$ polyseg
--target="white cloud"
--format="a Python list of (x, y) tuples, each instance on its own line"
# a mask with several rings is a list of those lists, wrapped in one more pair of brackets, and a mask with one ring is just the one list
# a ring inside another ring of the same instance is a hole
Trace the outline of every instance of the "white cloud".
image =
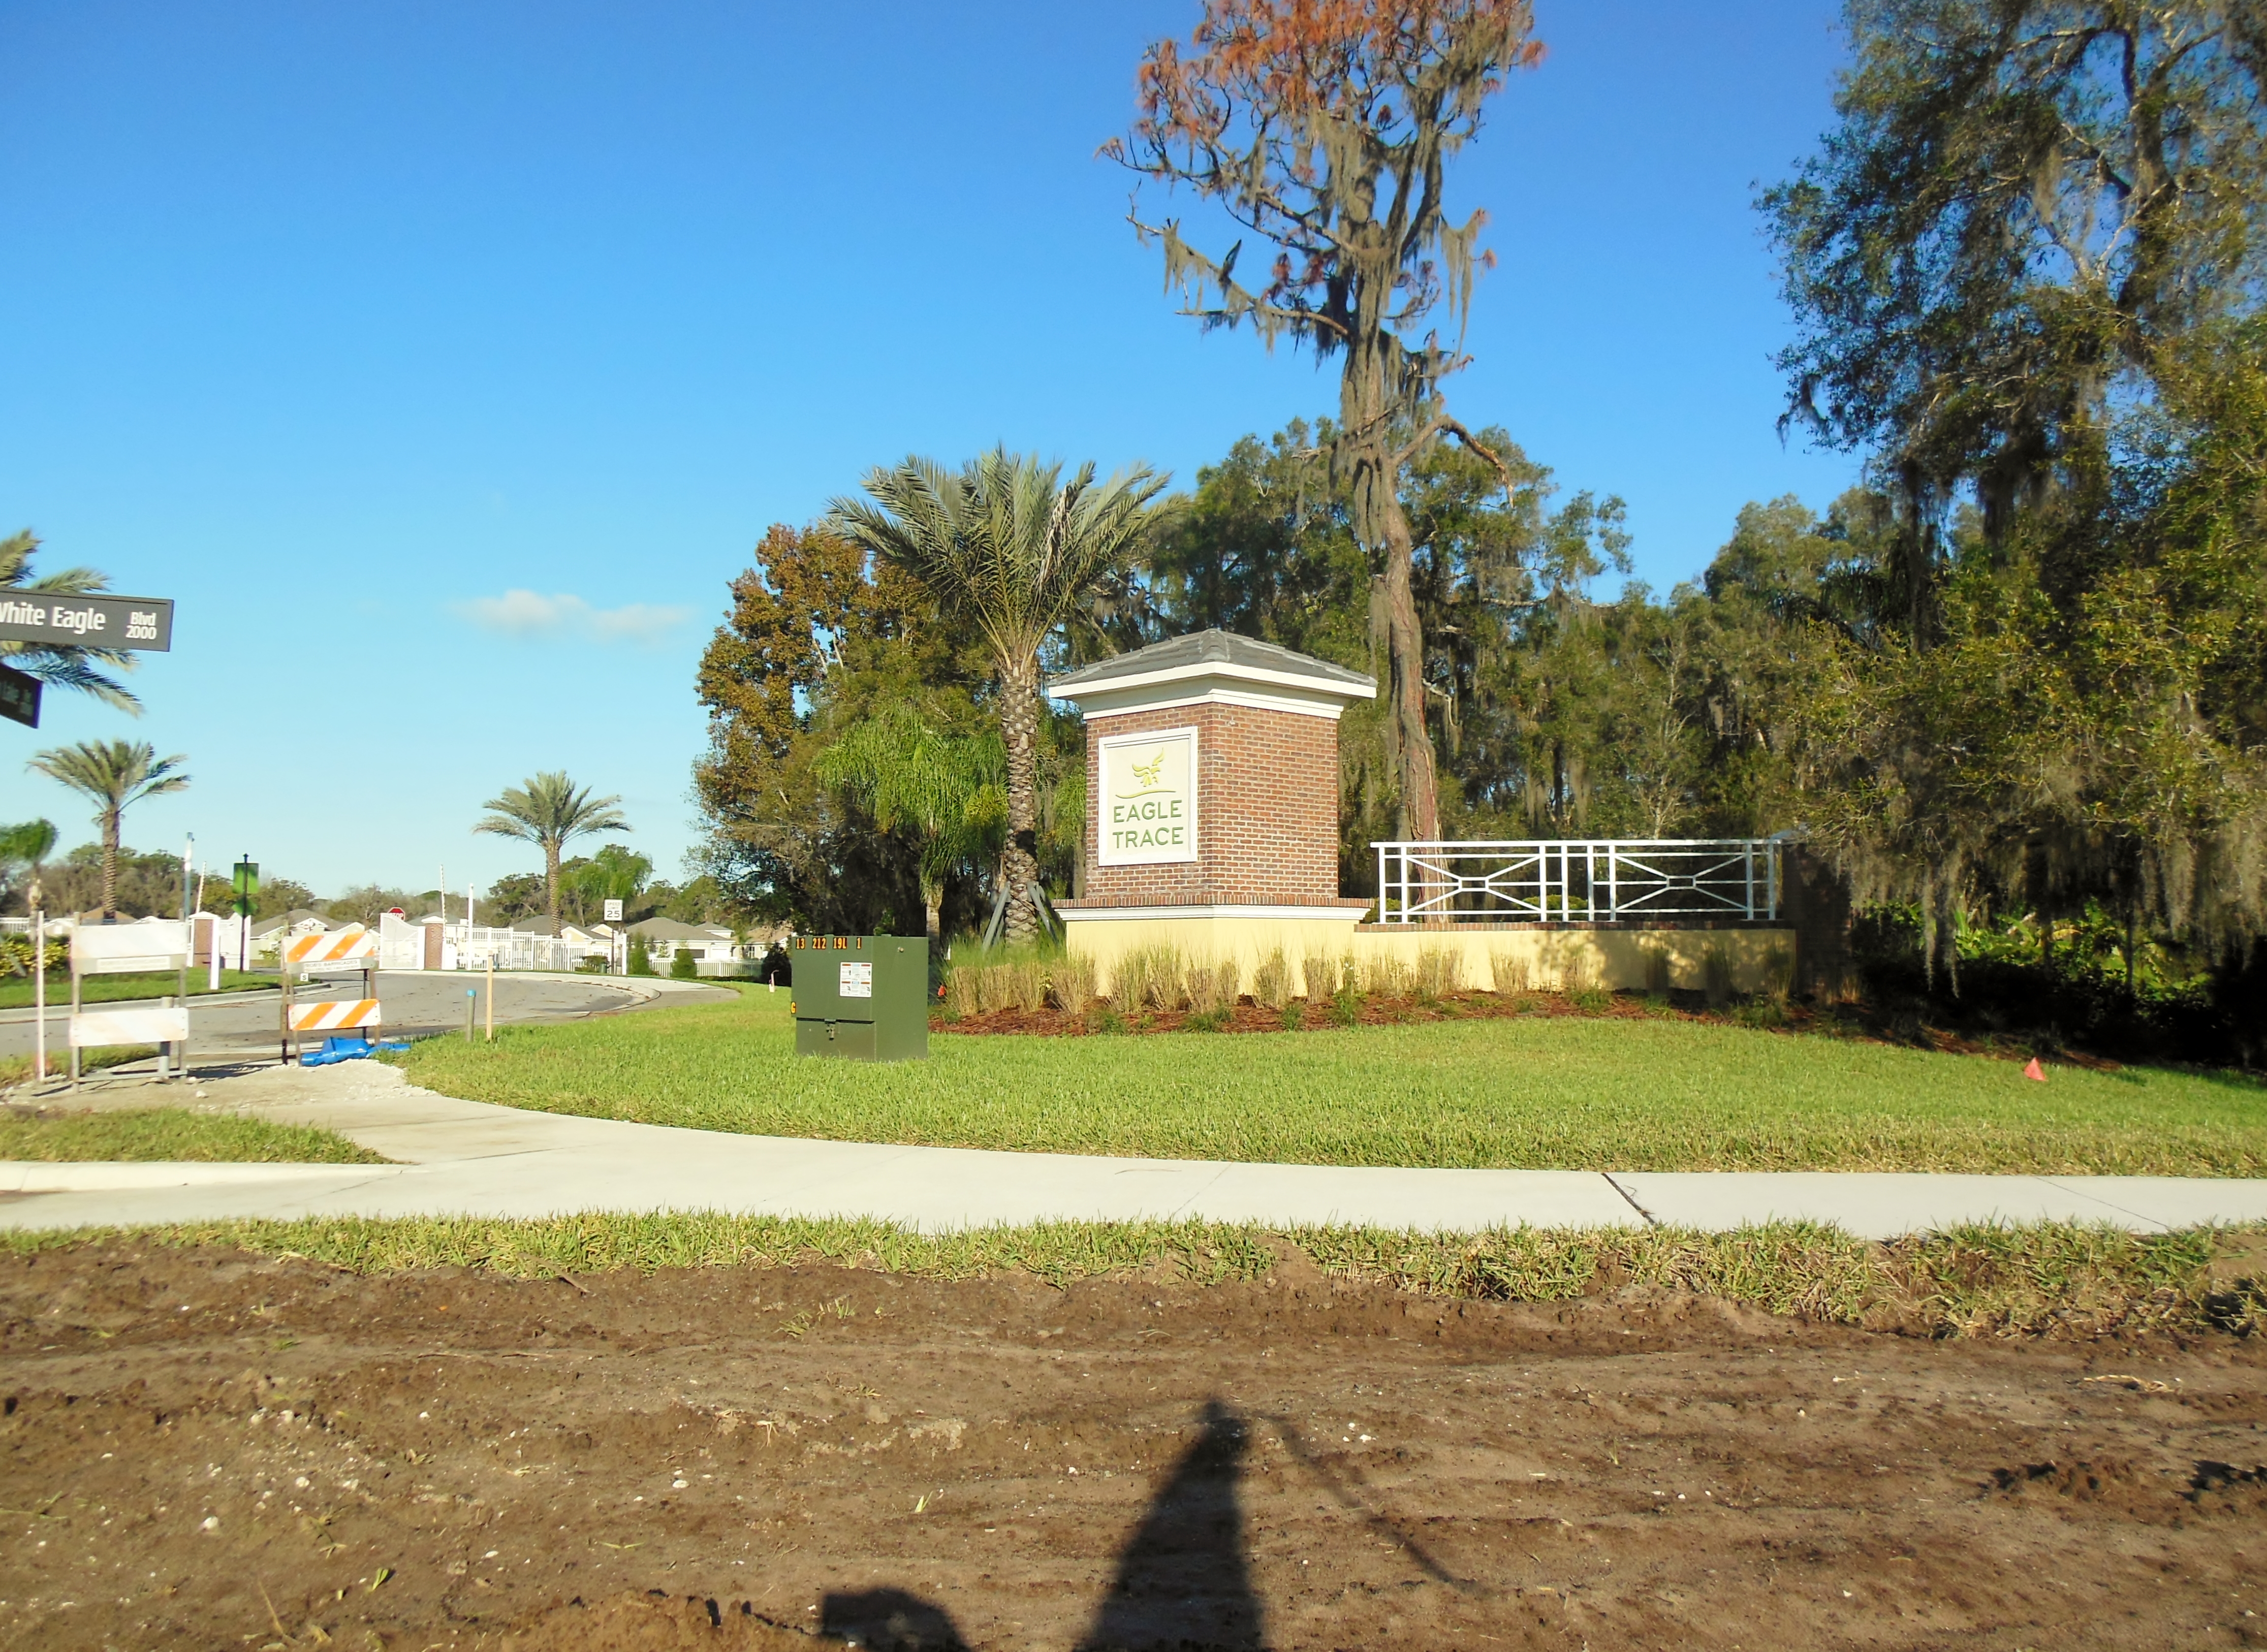
[(514, 637), (563, 636), (605, 643), (627, 642), (652, 646), (692, 616), (690, 607), (635, 603), (611, 609), (597, 609), (580, 597), (565, 593), (547, 596), (527, 589), (511, 589), (499, 596), (476, 598), (451, 605), (456, 613), (479, 628)]

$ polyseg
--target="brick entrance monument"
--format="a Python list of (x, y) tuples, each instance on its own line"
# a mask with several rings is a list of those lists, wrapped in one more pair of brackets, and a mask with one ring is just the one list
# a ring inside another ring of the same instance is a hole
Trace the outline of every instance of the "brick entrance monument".
[(1211, 629), (1154, 645), (1067, 674), (1048, 685), (1050, 695), (1078, 705), (1087, 726), (1087, 821), (1078, 898), (1059, 904), (1072, 951), (1094, 957), (1106, 981), (1114, 959), (1136, 946), (1169, 942), (1192, 959), (1240, 958), (1247, 973), (1254, 959), (1280, 946), (1288, 957), (1345, 954), (1368, 900), (1339, 898), (1339, 720), (1346, 705), (1376, 695), (1372, 678), (1254, 639)]

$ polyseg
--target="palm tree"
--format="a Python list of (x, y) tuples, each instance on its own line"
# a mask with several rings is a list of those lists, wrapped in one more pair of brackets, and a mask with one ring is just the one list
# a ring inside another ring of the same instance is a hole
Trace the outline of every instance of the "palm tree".
[[(0, 659), (53, 686), (85, 693), (114, 707), (138, 715), (141, 702), (121, 683), (95, 668), (99, 665), (132, 669), (136, 662), (133, 654), (114, 650), (18, 641), (0, 641)], [(27, 529), (0, 540), (0, 595), (19, 592), (63, 596), (102, 592), (109, 587), (106, 576), (88, 568), (72, 568), (37, 579), (30, 577), (31, 560), (41, 542)]]
[(102, 848), (102, 908), (106, 920), (116, 917), (115, 890), (122, 814), (128, 806), (145, 798), (179, 791), (190, 785), (190, 777), (177, 769), (187, 759), (180, 753), (157, 760), (150, 742), (88, 741), (36, 753), (27, 766), (77, 790), (96, 804), (95, 821), (100, 832)]
[(995, 849), (1008, 811), (1001, 785), (1002, 752), (997, 735), (955, 736), (933, 731), (911, 708), (900, 705), (855, 724), (818, 760), (818, 777), (859, 800), (883, 832), (904, 831), (918, 843), (920, 884), (932, 952), (942, 943), (941, 910), (945, 882), (955, 868)]
[(42, 899), (41, 882), (45, 862), (55, 848), (60, 833), (53, 823), (43, 819), (26, 822), (0, 831), (0, 870), (11, 871), (18, 865), (27, 866), (30, 875), (26, 886), (27, 913), (40, 908)]
[(627, 907), (635, 904), (650, 879), (653, 869), (650, 860), (621, 846), (609, 844), (599, 849), (587, 863), (561, 878), (575, 892), (578, 923), (589, 921), (589, 903), (597, 902), (601, 912), (605, 899), (621, 899)]
[(559, 917), (559, 870), (563, 847), (576, 836), (632, 829), (614, 806), (621, 801), (618, 795), (594, 799), (587, 788), (577, 789), (564, 771), (539, 772), (518, 787), (508, 789), (482, 805), (494, 812), (477, 823), (474, 831), (509, 837), (539, 845), (545, 854), (547, 913), (555, 926)]
[(1060, 466), (994, 449), (956, 474), (918, 456), (869, 474), (863, 484), (872, 501), (837, 499), (832, 518), (851, 539), (921, 579), (948, 617), (973, 626), (992, 649), (999, 680), (999, 714), (1005, 748), (1009, 835), (1001, 862), (1008, 891), (1007, 924), (1011, 939), (1030, 939), (1038, 928), (1031, 890), (1036, 880), (1036, 755), (1040, 650), (1052, 632), (1128, 562), (1148, 520), (1148, 506), (1169, 481), (1139, 464), (1097, 485), (1090, 461), (1063, 484)]

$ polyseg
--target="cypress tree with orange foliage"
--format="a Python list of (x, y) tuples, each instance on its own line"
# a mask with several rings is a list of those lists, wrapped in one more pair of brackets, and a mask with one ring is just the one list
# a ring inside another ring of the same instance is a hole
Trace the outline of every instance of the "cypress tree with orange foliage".
[[(1477, 246), (1485, 213), (1451, 224), (1442, 198), (1446, 161), (1478, 131), (1483, 106), (1512, 71), (1539, 61), (1528, 0), (1208, 0), (1188, 52), (1170, 38), (1152, 45), (1140, 64), (1138, 119), (1103, 151), (1157, 183), (1188, 187), (1246, 231), (1217, 258), (1189, 244), (1178, 220), (1132, 221), (1145, 242), (1162, 247), (1167, 279), (1206, 327), (1251, 325), (1270, 346), (1282, 335), (1341, 361), (1340, 411), (1329, 459), (1350, 495), (1354, 530), (1373, 561), (1373, 640), (1384, 642), (1402, 836), (1437, 837), (1440, 795), (1426, 710), (1425, 644), (1412, 591), (1412, 538), (1399, 492), (1404, 469), (1445, 435), (1496, 459), (1446, 408), (1441, 380), (1468, 363), (1461, 342), (1475, 275), (1493, 259)], [(1266, 243), (1272, 254), (1257, 283), (1236, 278), (1247, 238)], [(1427, 320), (1444, 305), (1456, 328), (1449, 342)]]

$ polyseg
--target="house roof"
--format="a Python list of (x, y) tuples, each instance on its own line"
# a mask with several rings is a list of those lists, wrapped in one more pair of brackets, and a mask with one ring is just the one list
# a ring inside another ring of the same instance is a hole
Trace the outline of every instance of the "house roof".
[(295, 928), (310, 921), (325, 929), (331, 927), (329, 920), (320, 914), (307, 908), (295, 908), (280, 916), (253, 921), (250, 933), (256, 937), (272, 934), (280, 927)]
[(625, 932), (649, 940), (658, 939), (666, 940), (694, 939), (706, 941), (730, 940), (731, 933), (728, 928), (714, 925), (692, 925), (662, 916), (655, 916), (627, 926)]
[(1215, 628), (1186, 635), (1096, 663), (1050, 680), (1046, 692), (1056, 697), (1075, 698), (1082, 692), (1220, 675), (1280, 685), (1308, 685), (1338, 691), (1350, 698), (1374, 698), (1376, 686), (1370, 676), (1268, 642)]

